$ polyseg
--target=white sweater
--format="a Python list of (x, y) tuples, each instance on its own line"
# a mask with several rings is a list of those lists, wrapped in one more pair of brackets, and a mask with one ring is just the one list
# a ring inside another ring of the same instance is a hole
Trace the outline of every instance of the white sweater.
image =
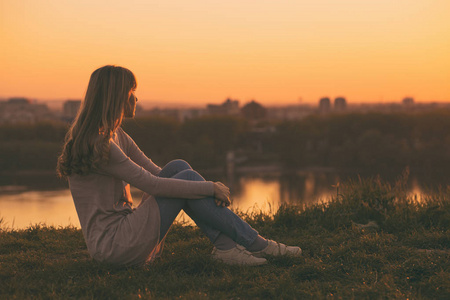
[[(119, 128), (111, 142), (109, 163), (97, 172), (84, 176), (76, 174), (69, 176), (69, 185), (87, 246), (90, 255), (96, 260), (120, 265), (131, 265), (143, 263), (152, 259), (158, 255), (162, 249), (162, 242), (159, 235), (160, 229), (160, 216), (158, 206), (153, 196), (196, 199), (214, 195), (213, 183), (209, 181), (191, 181), (176, 179), (161, 178), (157, 176), (161, 169), (146, 156), (123, 130)], [(145, 192), (141, 204), (136, 208), (132, 208), (132, 200), (129, 191), (129, 183)]]

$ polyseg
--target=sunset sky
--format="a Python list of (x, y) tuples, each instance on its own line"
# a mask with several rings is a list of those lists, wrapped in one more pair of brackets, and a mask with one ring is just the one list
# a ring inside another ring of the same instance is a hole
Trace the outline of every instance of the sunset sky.
[(253, 99), (267, 105), (278, 104), (316, 103), (320, 97), (345, 96), (349, 102), (384, 102), (399, 101), (408, 95), (419, 101), (450, 101), (450, 0), (257, 0), (236, 0), (220, 1), (204, 0), (128, 1), (56, 0), (0, 0), (0, 98), (22, 96), (37, 99), (82, 99), (92, 70), (107, 64), (117, 64), (131, 69), (138, 78), (137, 96), (143, 104), (162, 103), (182, 103), (192, 105), (221, 102), (228, 97), (240, 100), (242, 104)]

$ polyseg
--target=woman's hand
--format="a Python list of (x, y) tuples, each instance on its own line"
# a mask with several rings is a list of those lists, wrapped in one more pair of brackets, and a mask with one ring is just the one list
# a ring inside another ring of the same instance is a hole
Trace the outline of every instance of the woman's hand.
[(229, 188), (222, 183), (220, 182), (215, 182), (214, 185), (214, 194), (215, 202), (217, 206), (223, 206), (221, 207), (229, 206), (231, 203), (229, 196), (230, 196), (230, 192)]

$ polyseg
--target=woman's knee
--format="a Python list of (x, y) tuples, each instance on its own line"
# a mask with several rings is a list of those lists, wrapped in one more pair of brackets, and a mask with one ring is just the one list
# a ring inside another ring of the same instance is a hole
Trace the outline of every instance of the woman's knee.
[(205, 181), (205, 179), (197, 172), (191, 169), (187, 169), (189, 170), (184, 170), (176, 174), (173, 178), (186, 180), (197, 181)]
[(192, 167), (185, 161), (181, 159), (175, 159), (166, 164), (161, 171), (159, 175), (161, 177), (172, 177), (181, 172), (185, 170), (192, 170)]
[(167, 165), (163, 168), (169, 167), (167, 168), (174, 168), (182, 170), (191, 169), (193, 168), (189, 165), (189, 163), (184, 160), (180, 159), (175, 159), (166, 164)]

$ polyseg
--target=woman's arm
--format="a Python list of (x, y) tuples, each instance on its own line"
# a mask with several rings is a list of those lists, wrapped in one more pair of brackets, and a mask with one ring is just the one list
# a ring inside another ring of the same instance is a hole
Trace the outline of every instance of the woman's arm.
[(214, 196), (214, 183), (209, 181), (192, 181), (157, 177), (130, 159), (114, 141), (111, 141), (110, 156), (108, 164), (102, 167), (100, 172), (116, 177), (130, 184), (151, 195), (169, 197), (195, 199), (202, 198), (208, 196)]

